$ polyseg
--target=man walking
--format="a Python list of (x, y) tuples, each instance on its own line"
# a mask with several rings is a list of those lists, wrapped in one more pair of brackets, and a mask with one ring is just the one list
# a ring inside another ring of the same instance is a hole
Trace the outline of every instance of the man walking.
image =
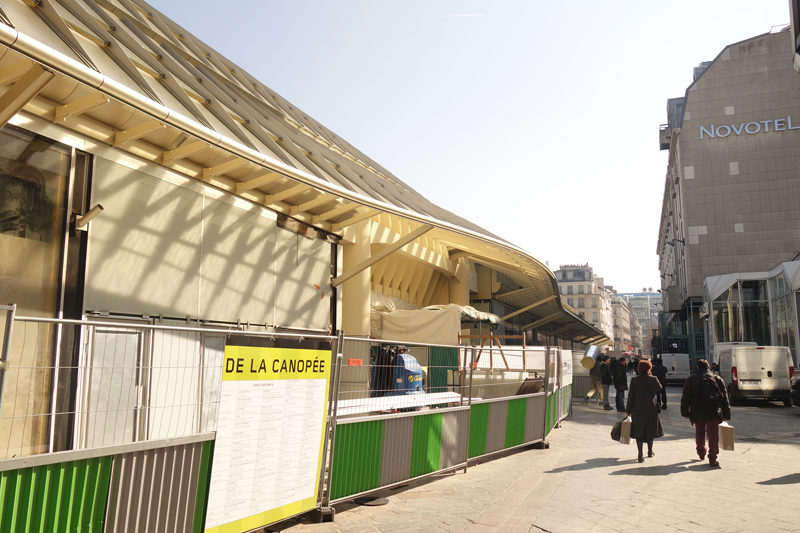
[(599, 396), (599, 401), (602, 403), (604, 399), (601, 381), (602, 378), (600, 365), (602, 355), (598, 355), (593, 366), (590, 370), (589, 374), (591, 382), (589, 391), (587, 393), (584, 400), (584, 404), (588, 404), (590, 398), (597, 392)]
[(705, 438), (708, 434), (708, 450), (709, 466), (714, 467), (720, 467), (717, 458), (719, 451), (719, 425), (723, 420), (728, 421), (731, 417), (730, 406), (724, 381), (719, 377), (710, 372), (708, 362), (701, 358), (696, 365), (697, 371), (686, 380), (683, 391), (681, 402), (681, 415), (688, 419), (695, 425), (696, 433), (696, 449), (700, 460), (704, 460), (706, 455)]
[(652, 375), (656, 376), (662, 386), (662, 390), (657, 394), (660, 399), (661, 407), (663, 410), (667, 409), (666, 377), (668, 370), (663, 364), (663, 359), (659, 357), (653, 360), (653, 367), (651, 371)]
[(627, 366), (625, 358), (620, 358), (612, 368), (613, 382), (616, 392), (616, 408), (618, 412), (626, 412), (625, 397), (625, 392), (628, 388), (627, 375)]
[(601, 400), (603, 400), (603, 406), (604, 410), (611, 410), (612, 408), (609, 404), (609, 387), (613, 382), (613, 378), (610, 369), (610, 358), (607, 354), (601, 357), (602, 361), (600, 365), (602, 391)]

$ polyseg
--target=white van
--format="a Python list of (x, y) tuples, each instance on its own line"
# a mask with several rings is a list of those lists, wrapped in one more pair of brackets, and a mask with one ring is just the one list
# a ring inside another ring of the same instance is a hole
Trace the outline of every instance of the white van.
[(669, 353), (665, 354), (660, 354), (658, 357), (662, 359), (664, 365), (667, 369), (666, 381), (682, 383), (691, 375), (692, 369), (690, 357), (688, 354)]
[(794, 365), (789, 347), (757, 346), (737, 346), (718, 351), (719, 363), (719, 374), (727, 384), (731, 404), (737, 404), (742, 398), (774, 400), (783, 401), (785, 406), (791, 406), (791, 379), (794, 372)]
[(709, 351), (707, 361), (708, 359), (709, 364), (718, 364), (719, 362), (718, 354), (722, 351), (726, 349), (735, 347), (740, 346), (758, 346), (757, 342), (720, 342), (711, 346)]

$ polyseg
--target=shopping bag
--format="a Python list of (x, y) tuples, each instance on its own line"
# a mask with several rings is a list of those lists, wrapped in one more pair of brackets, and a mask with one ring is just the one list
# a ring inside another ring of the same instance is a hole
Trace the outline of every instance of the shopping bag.
[(734, 427), (730, 425), (726, 422), (724, 422), (719, 425), (720, 442), (720, 446), (723, 450), (734, 451), (734, 442), (735, 432)]
[(628, 417), (621, 422), (621, 433), (619, 442), (623, 444), (631, 444), (631, 419), (629, 415)]
[(621, 436), (621, 429), (622, 421), (619, 421), (613, 425), (611, 432), (611, 436), (612, 440), (617, 441), (619, 441)]

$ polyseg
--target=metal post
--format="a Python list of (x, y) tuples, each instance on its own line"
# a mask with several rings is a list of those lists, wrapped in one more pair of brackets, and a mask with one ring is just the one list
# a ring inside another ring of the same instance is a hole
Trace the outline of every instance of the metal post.
[[(334, 366), (333, 372), (330, 378), (331, 387), (329, 393), (326, 417), (325, 439), (323, 443), (322, 460), (317, 502), (321, 502), (323, 498), (323, 493), (329, 461), (328, 460), (328, 448), (331, 435), (331, 424), (333, 405), (332, 399), (339, 394), (334, 389), (334, 384), (336, 380), (336, 375), (338, 367)], [(341, 332), (337, 332), (337, 336), (336, 340), (332, 342), (331, 355), (332, 360), (337, 360), (335, 359), (340, 350), (342, 343), (342, 337)]]
[(551, 354), (549, 344), (546, 347), (545, 373), (544, 377), (545, 389), (545, 413), (542, 438), (544, 443), (546, 443), (546, 437), (549, 429), (547, 426), (547, 413), (549, 408), (548, 405), (551, 394), (550, 387), (551, 382), (550, 359)]
[(471, 415), (472, 393), (473, 373), (474, 367), (475, 347), (470, 345), (469, 349), (470, 353), (470, 366), (468, 392), (468, 399), (469, 415), (467, 419), (467, 426), (465, 446), (466, 448), (466, 458), (464, 468), (464, 473), (468, 472), (467, 471), (469, 459), (469, 443), (470, 425)]
[(331, 424), (329, 461), (327, 481), (327, 490), (323, 499), (323, 509), (330, 508), (333, 459), (335, 450), (335, 439), (337, 423), (337, 415), (341, 370), (343, 356), (342, 352), (344, 344), (344, 332), (339, 330), (337, 338), (336, 361), (334, 384), (332, 412), (330, 418)]
[(13, 325), (15, 318), (16, 308), (16, 304), (10, 304), (5, 306), (0, 306), (1, 309), (6, 311), (6, 319), (5, 330), (2, 348), (0, 352), (0, 409), (2, 406), (5, 378), (8, 365), (11, 344)]

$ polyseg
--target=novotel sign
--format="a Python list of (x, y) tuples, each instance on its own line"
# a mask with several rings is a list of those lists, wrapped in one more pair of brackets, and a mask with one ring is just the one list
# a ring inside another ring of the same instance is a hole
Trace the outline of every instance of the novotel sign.
[(711, 125), (710, 129), (700, 125), (700, 138), (703, 139), (707, 136), (711, 138), (719, 137), (724, 138), (734, 134), (739, 137), (742, 133), (751, 134), (757, 134), (761, 132), (778, 131), (791, 130), (799, 130), (800, 126), (793, 126), (791, 115), (785, 118), (770, 120), (749, 122), (747, 123), (724, 125), (719, 126)]

